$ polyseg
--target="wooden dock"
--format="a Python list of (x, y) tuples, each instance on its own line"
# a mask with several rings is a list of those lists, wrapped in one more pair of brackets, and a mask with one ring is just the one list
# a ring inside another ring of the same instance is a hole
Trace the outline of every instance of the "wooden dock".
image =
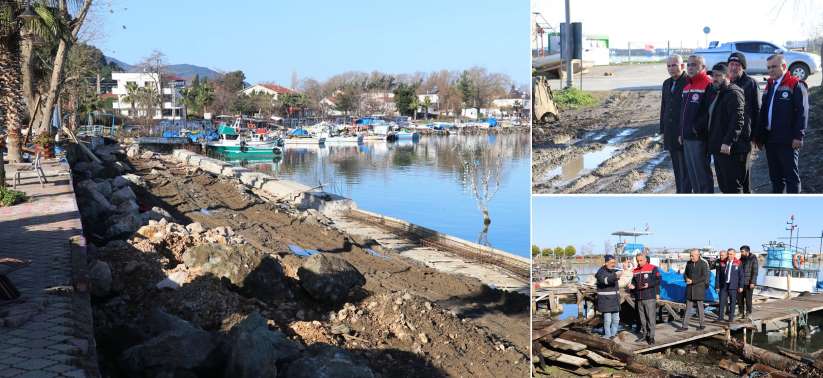
[[(693, 314), (687, 332), (674, 332), (681, 326), (686, 304), (662, 300), (658, 301), (658, 320), (655, 332), (655, 345), (649, 345), (645, 341), (635, 342), (636, 335), (626, 331), (620, 332), (615, 340), (629, 351), (636, 354), (649, 352), (719, 335), (731, 336), (731, 331), (765, 331), (768, 323), (784, 322), (789, 331), (789, 335), (796, 335), (800, 319), (811, 313), (823, 310), (823, 293), (815, 293), (788, 299), (772, 299), (764, 297), (754, 298), (753, 314), (746, 319), (737, 319), (731, 323), (717, 322), (717, 316), (714, 310), (705, 312), (705, 329), (699, 331), (695, 328), (698, 324), (697, 314)], [(586, 301), (593, 302), (596, 295), (591, 288), (581, 285), (565, 285), (557, 288), (542, 288), (534, 290), (532, 294), (533, 314), (538, 302), (548, 302), (550, 311), (555, 312), (559, 310), (561, 298), (570, 299), (578, 305), (578, 314), (585, 318), (583, 309)], [(620, 299), (634, 308), (634, 302), (630, 296), (623, 292)], [(705, 304), (716, 308), (717, 302)]]

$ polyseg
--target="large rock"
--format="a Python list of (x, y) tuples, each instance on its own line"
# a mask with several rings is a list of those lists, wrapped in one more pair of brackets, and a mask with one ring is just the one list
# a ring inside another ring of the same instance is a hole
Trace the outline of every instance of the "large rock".
[(366, 361), (358, 360), (347, 351), (327, 344), (314, 344), (307, 349), (303, 354), (304, 356), (288, 365), (285, 376), (292, 378), (372, 378), (376, 376), (367, 365)]
[(89, 270), (89, 276), (91, 283), (91, 295), (98, 297), (105, 297), (110, 292), (112, 283), (112, 273), (109, 264), (105, 262), (96, 260)]
[(202, 158), (199, 163), (198, 166), (205, 171), (211, 173), (215, 175), (221, 175), (224, 168), (232, 166), (229, 164), (216, 159), (208, 158)]
[(215, 360), (209, 358), (218, 345), (214, 337), (209, 332), (196, 328), (187, 322), (180, 320), (173, 320), (168, 316), (164, 325), (170, 329), (143, 343), (132, 347), (124, 351), (120, 358), (121, 365), (129, 374), (134, 376), (155, 375), (165, 372), (173, 372), (178, 369), (188, 370), (207, 369)]
[(89, 178), (94, 177), (98, 177), (105, 167), (101, 164), (96, 162), (79, 162), (74, 165), (73, 170), (76, 173)]
[(263, 173), (259, 172), (241, 172), (240, 175), (240, 182), (247, 186), (261, 189), (267, 181), (273, 180), (273, 177)]
[(130, 201), (136, 201), (136, 195), (129, 186), (121, 188), (116, 191), (112, 194), (112, 203), (118, 205), (123, 202)]
[(258, 265), (260, 258), (256, 250), (252, 247), (248, 245), (237, 245), (205, 244), (188, 249), (183, 255), (183, 263), (190, 269), (198, 269), (206, 273), (210, 273), (215, 276), (228, 278), (233, 284), (242, 287), (245, 279), (252, 269)]
[(135, 201), (131, 200), (120, 203), (117, 207), (117, 213), (122, 214), (134, 214), (139, 213), (139, 207)]
[(138, 176), (134, 174), (127, 174), (115, 177), (112, 181), (112, 185), (116, 188), (120, 188), (134, 184), (133, 185), (141, 187), (145, 186), (145, 182), (142, 177)]
[(142, 217), (138, 214), (132, 213), (128, 213), (111, 218), (109, 228), (106, 235), (110, 238), (126, 235), (129, 235), (136, 231), (142, 224)]
[(293, 359), (300, 353), (299, 347), (285, 336), (282, 332), (269, 330), (265, 319), (257, 312), (253, 312), (230, 330), (228, 345), (230, 350), (224, 376), (242, 378), (265, 377), (275, 378), (277, 374), (277, 362)]
[(143, 223), (147, 223), (151, 220), (160, 221), (165, 218), (168, 221), (173, 221), (174, 219), (172, 215), (167, 211), (159, 207), (154, 206), (152, 209), (141, 214), (142, 220), (143, 218)]
[(360, 287), (365, 284), (365, 278), (356, 268), (343, 259), (336, 256), (325, 254), (317, 254), (309, 257), (298, 270), (297, 274), (300, 280), (300, 285), (313, 297), (319, 301), (331, 303), (341, 303), (345, 301), (352, 289)]
[(127, 157), (131, 158), (135, 158), (139, 157), (140, 149), (138, 144), (130, 144), (126, 149), (126, 153)]
[(279, 262), (270, 256), (265, 256), (257, 267), (247, 275), (244, 281), (243, 288), (247, 296), (258, 298), (265, 301), (270, 302), (288, 297), (290, 292), (286, 284), (286, 277), (283, 269)]

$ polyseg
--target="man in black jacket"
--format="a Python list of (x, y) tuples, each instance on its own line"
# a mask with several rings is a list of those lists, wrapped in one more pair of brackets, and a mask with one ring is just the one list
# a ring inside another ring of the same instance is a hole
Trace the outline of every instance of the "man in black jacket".
[(692, 189), (689, 183), (683, 147), (679, 137), (681, 132), (680, 119), (682, 104), (682, 93), (687, 81), (687, 75), (685, 71), (685, 65), (682, 56), (674, 54), (667, 59), (667, 69), (670, 77), (663, 82), (660, 113), (660, 132), (663, 136), (664, 147), (669, 153), (671, 158), (677, 193), (691, 193)]
[[(760, 98), (758, 85), (755, 80), (746, 74), (747, 65), (745, 55), (738, 52), (733, 52), (728, 59), (730, 81), (734, 84), (743, 89), (745, 101), (744, 125), (741, 137), (749, 138), (752, 142), (756, 142), (754, 132), (757, 125), (760, 109)], [(751, 193), (751, 179), (750, 175), (751, 163), (749, 156), (749, 152), (746, 152), (746, 161), (745, 172), (743, 180), (743, 193)]]
[(613, 255), (606, 255), (604, 265), (595, 273), (597, 295), (596, 302), (596, 310), (603, 314), (604, 328), (604, 333), (603, 337), (611, 339), (615, 336), (618, 330), (620, 320), (619, 316), (620, 308), (619, 279), (621, 275), (622, 271), (616, 270), (616, 261)]
[(704, 305), (706, 290), (709, 285), (709, 272), (710, 270), (708, 262), (701, 257), (698, 249), (693, 249), (690, 253), (690, 259), (685, 268), (684, 277), (687, 284), (686, 295), (686, 311), (681, 328), (676, 332), (683, 332), (688, 330), (688, 326), (691, 315), (691, 308), (695, 306), (698, 313), (699, 325), (696, 329), (701, 331), (705, 328)]
[(743, 193), (743, 184), (750, 147), (749, 132), (744, 130), (745, 123), (744, 118), (744, 94), (742, 89), (729, 81), (727, 64), (719, 63), (712, 68), (713, 86), (715, 90), (709, 94), (708, 149), (714, 160), (718, 186), (722, 193)]
[(759, 263), (756, 255), (752, 254), (748, 245), (744, 245), (740, 247), (742, 267), (742, 277), (741, 284), (742, 292), (740, 292), (739, 311), (741, 318), (745, 318), (752, 314), (752, 295), (757, 279), (759, 267)]

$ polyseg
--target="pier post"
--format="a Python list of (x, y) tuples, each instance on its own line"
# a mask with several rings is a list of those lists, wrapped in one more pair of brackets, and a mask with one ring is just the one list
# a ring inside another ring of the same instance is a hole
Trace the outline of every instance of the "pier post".
[(583, 299), (584, 301), (582, 294), (578, 291), (576, 294), (576, 299), (578, 310), (578, 318), (583, 319), (585, 318), (585, 316), (583, 304)]

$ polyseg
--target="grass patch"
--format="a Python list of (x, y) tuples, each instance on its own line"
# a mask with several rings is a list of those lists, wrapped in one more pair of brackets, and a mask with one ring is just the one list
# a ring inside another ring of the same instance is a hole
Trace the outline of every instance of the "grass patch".
[(555, 103), (559, 106), (566, 109), (572, 109), (595, 105), (598, 101), (589, 93), (572, 87), (570, 88), (554, 91), (553, 94)]
[(10, 189), (6, 187), (0, 187), (0, 207), (5, 207), (12, 206), (19, 203), (26, 202), (27, 198), (26, 194), (22, 192)]

